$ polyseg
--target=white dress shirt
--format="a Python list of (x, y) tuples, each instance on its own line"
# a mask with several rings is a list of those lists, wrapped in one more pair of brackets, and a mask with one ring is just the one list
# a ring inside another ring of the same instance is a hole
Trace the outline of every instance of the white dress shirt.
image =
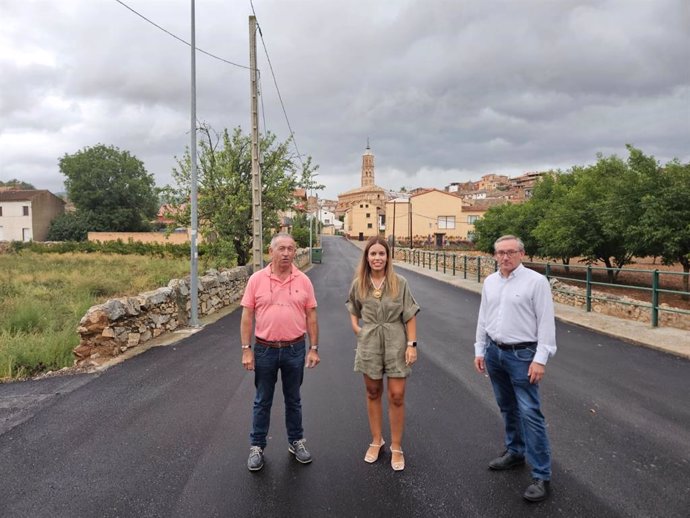
[(490, 338), (503, 344), (514, 344), (524, 342), (537, 342), (537, 348), (534, 361), (541, 364), (546, 364), (549, 357), (556, 353), (555, 322), (553, 303), (549, 282), (546, 277), (520, 264), (506, 279), (498, 271), (488, 276), (484, 281), (476, 333), (475, 356), (483, 357)]

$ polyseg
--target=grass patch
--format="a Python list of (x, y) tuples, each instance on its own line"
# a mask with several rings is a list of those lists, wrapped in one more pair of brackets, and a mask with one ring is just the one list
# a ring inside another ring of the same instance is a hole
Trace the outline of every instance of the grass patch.
[(24, 249), (17, 254), (0, 254), (0, 379), (30, 376), (50, 370), (56, 370), (73, 364), (72, 350), (78, 344), (77, 325), (89, 307), (115, 297), (130, 296), (166, 285), (170, 279), (183, 277), (189, 273), (189, 260), (180, 258), (92, 253), (41, 254)]

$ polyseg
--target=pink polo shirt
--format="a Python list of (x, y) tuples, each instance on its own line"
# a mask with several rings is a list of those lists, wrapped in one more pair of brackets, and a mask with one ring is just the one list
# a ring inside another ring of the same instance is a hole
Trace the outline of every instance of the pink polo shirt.
[(255, 318), (255, 336), (271, 341), (291, 340), (305, 334), (307, 330), (306, 317), (306, 309), (318, 307), (312, 284), (306, 275), (293, 265), (290, 275), (283, 282), (271, 273), (270, 263), (267, 267), (253, 274), (248, 281), (241, 303), (242, 306), (253, 309)]

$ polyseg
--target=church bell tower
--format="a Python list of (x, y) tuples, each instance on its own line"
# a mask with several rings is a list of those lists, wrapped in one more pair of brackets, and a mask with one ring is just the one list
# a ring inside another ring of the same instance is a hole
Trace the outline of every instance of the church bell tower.
[(362, 158), (361, 183), (361, 187), (372, 186), (375, 184), (374, 179), (374, 155), (371, 151), (368, 138), (367, 141), (367, 146)]

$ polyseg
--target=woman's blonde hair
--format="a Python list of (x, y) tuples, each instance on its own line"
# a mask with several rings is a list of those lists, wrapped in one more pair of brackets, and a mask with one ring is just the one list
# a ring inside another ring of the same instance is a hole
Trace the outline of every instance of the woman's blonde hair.
[(373, 287), (370, 280), (371, 270), (368, 260), (368, 254), (371, 247), (377, 244), (382, 245), (386, 252), (385, 281), (389, 295), (393, 298), (397, 298), (399, 290), (398, 279), (394, 271), (390, 248), (386, 240), (378, 236), (370, 237), (366, 243), (360, 263), (355, 276), (357, 282), (358, 294), (360, 298), (364, 299)]

